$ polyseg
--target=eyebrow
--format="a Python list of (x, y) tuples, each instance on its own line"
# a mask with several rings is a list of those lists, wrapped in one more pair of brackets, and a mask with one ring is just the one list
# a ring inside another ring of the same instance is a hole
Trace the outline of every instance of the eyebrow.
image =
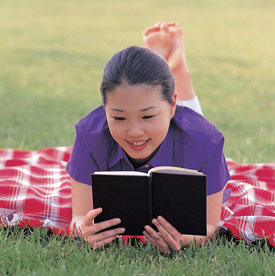
[(119, 112), (124, 112), (124, 110), (119, 109), (115, 108), (111, 108), (111, 110)]
[(142, 111), (142, 112), (150, 110), (156, 108), (156, 106), (149, 106), (149, 107), (139, 110)]
[[(144, 108), (139, 111), (143, 112), (156, 108), (156, 106), (150, 106), (145, 108)], [(125, 111), (117, 108), (111, 108), (112, 111), (123, 112)]]

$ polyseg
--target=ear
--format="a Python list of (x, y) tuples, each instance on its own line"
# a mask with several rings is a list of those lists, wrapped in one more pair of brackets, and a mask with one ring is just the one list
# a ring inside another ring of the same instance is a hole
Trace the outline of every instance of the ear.
[(172, 99), (171, 108), (171, 114), (170, 118), (172, 119), (174, 115), (176, 110), (177, 99), (177, 95), (175, 92)]

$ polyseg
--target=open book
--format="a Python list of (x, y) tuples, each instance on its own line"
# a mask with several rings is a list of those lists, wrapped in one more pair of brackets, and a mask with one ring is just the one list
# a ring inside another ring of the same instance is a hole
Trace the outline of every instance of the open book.
[(201, 173), (194, 170), (166, 166), (153, 168), (147, 173), (132, 171), (103, 171), (92, 173), (93, 208), (103, 207), (103, 212), (95, 219), (95, 223), (117, 217), (121, 219), (121, 224), (118, 226), (126, 229), (125, 235), (142, 235), (145, 225), (153, 226), (151, 222), (153, 218), (161, 215), (177, 229), (181, 234), (206, 235), (206, 176)]

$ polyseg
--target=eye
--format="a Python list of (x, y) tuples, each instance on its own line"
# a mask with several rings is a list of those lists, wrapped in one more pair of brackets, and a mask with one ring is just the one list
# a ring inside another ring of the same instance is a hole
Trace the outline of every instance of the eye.
[(114, 119), (120, 121), (125, 120), (125, 118), (123, 117), (113, 117)]
[(141, 118), (146, 119), (150, 119), (156, 116), (154, 115), (148, 115), (144, 116)]

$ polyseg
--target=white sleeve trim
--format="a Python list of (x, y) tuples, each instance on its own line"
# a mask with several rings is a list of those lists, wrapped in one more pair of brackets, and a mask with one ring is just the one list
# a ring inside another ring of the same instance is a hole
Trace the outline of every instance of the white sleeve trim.
[(200, 102), (197, 96), (193, 98), (188, 100), (177, 100), (177, 104), (179, 105), (188, 107), (192, 109), (202, 115), (203, 115), (203, 113), (201, 107)]

